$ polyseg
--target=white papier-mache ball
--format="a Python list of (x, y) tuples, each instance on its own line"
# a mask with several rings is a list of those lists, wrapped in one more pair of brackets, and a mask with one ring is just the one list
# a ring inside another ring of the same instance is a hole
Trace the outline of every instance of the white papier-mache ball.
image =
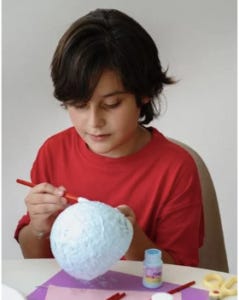
[(50, 243), (52, 252), (56, 260), (63, 270), (75, 278), (87, 280), (91, 280), (105, 273), (115, 263), (123, 256), (128, 249), (132, 239), (133, 231), (132, 225), (128, 219), (117, 209), (103, 203), (96, 201), (90, 201), (83, 198), (79, 198), (79, 203), (70, 206), (60, 213), (53, 224), (50, 236)]

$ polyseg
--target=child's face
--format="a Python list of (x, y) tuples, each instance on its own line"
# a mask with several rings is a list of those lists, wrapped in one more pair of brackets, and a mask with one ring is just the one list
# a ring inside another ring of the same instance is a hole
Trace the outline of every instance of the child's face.
[(86, 103), (80, 104), (76, 106), (68, 105), (67, 108), (73, 125), (79, 134), (91, 150), (98, 154), (109, 157), (119, 157), (131, 154), (137, 150), (140, 146), (142, 134), (141, 133), (142, 129), (139, 125), (138, 122), (140, 111), (139, 107), (136, 104), (135, 95), (126, 92), (120, 79), (114, 71), (106, 70), (102, 75), (94, 91), (92, 98)]

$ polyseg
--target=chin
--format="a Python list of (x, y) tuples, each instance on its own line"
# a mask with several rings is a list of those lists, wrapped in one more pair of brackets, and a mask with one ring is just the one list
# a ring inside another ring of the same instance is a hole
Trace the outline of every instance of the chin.
[(96, 154), (104, 156), (108, 156), (106, 155), (109, 154), (111, 151), (112, 150), (105, 147), (93, 147), (89, 146), (90, 150)]
[(94, 147), (96, 148), (91, 148), (91, 151), (95, 153), (96, 154), (107, 157), (116, 158), (116, 157), (120, 157), (121, 155), (111, 149), (107, 148), (109, 149), (103, 148), (105, 149), (101, 148), (98, 148)]

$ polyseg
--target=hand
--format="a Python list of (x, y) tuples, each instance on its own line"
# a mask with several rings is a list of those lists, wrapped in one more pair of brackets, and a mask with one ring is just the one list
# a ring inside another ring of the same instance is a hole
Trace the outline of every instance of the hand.
[(134, 211), (128, 206), (126, 205), (120, 205), (116, 207), (121, 213), (125, 215), (126, 219), (127, 217), (128, 219), (131, 223), (134, 226), (136, 222), (136, 219)]
[(30, 222), (29, 226), (31, 227), (33, 233), (40, 233), (38, 232), (49, 233), (51, 230), (52, 224), (59, 213), (67, 207), (67, 200), (63, 197), (65, 190), (65, 188), (61, 186), (57, 188), (50, 184), (46, 183), (42, 183), (33, 187), (25, 199), (26, 206), (30, 216)]

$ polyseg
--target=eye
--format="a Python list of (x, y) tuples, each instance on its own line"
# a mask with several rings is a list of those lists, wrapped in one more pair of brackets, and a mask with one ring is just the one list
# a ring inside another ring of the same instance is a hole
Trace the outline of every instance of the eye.
[(121, 104), (121, 100), (119, 99), (114, 99), (110, 100), (110, 99), (108, 100), (103, 103), (103, 107), (110, 109), (112, 109), (117, 107)]

